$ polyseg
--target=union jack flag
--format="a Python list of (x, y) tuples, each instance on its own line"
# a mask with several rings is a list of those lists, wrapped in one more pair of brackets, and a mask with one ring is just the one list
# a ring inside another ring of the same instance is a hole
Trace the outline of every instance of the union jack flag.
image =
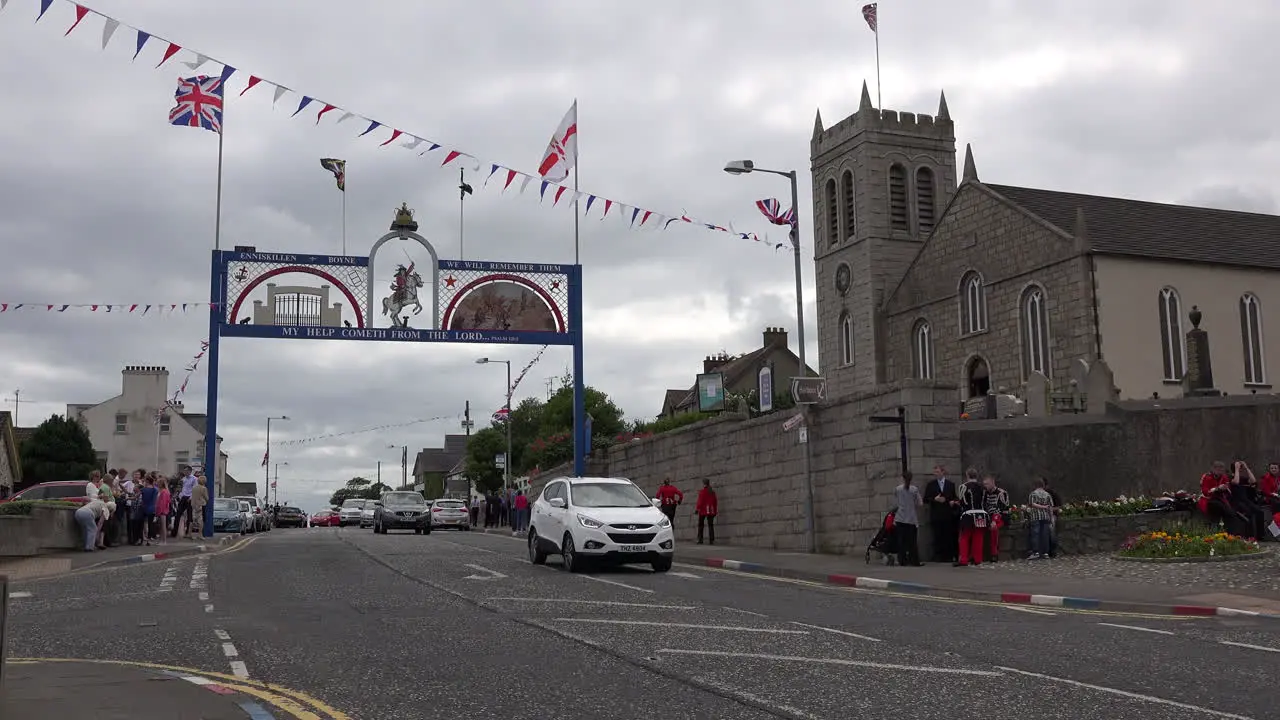
[(509, 408), (503, 407), (491, 415), (494, 422), (503, 422), (507, 420), (509, 416)]
[(878, 34), (878, 20), (877, 3), (871, 3), (862, 6), (862, 14), (869, 27), (874, 32)]
[(220, 134), (222, 125), (223, 100), (224, 88), (221, 78), (202, 75), (189, 78), (179, 78), (177, 89), (175, 93), (176, 105), (171, 109), (169, 118), (172, 125), (204, 128)]
[(785, 212), (782, 211), (780, 203), (777, 199), (771, 198), (759, 200), (755, 203), (757, 207), (770, 223), (777, 225), (794, 225), (795, 221), (795, 213), (794, 208), (789, 209)]

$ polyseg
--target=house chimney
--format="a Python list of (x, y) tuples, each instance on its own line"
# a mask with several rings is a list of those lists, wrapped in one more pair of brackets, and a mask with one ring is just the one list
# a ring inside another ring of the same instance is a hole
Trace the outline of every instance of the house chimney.
[(783, 348), (787, 348), (787, 331), (780, 327), (766, 327), (763, 333), (763, 347), (767, 347), (774, 345)]
[(704, 366), (703, 373), (709, 373), (714, 372), (719, 368), (728, 363), (732, 359), (726, 354), (722, 353), (714, 356), (706, 356), (704, 360)]

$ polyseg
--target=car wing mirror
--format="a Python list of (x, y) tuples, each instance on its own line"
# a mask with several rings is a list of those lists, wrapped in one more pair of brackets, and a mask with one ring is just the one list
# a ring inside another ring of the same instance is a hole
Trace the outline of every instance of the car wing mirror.
[(661, 505), (661, 500), (658, 498), (653, 498), (652, 497), (651, 502), (655, 507), (660, 507)]
[(563, 509), (566, 507), (566, 503), (564, 499), (557, 497), (549, 500), (550, 506), (559, 509)]

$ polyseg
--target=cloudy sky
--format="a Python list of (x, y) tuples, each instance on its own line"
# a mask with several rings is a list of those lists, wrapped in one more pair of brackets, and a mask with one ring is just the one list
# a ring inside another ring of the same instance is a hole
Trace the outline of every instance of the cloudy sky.
[[(94, 0), (92, 8), (235, 65), (226, 121), (222, 243), (285, 252), (337, 252), (341, 234), (340, 196), (317, 158), (348, 159), (348, 244), (364, 254), (403, 200), (416, 210), (423, 232), (446, 257), (458, 257), (457, 167), (383, 142), (384, 131), (356, 140), (361, 123), (315, 122), (315, 107), (291, 118), (301, 96), (290, 92), (274, 107), (266, 85), (239, 97), (249, 72), (479, 158), (535, 173), (549, 136), (574, 98), (579, 102), (581, 189), (662, 213), (691, 215), (746, 231), (769, 232), (752, 201), (788, 193), (782, 177), (725, 175), (724, 161), (749, 157), (762, 166), (805, 171), (815, 108), (832, 124), (855, 110), (863, 77), (875, 88), (874, 38), (850, 0), (807, 0), (786, 5), (755, 0), (635, 3), (387, 0), (363, 5), (319, 0), (223, 0)], [(1279, 101), (1269, 86), (1280, 9), (1258, 0), (1216, 14), (1189, 0), (1054, 3), (888, 0), (880, 3), (883, 98), (887, 108), (932, 114), (944, 87), (961, 146), (972, 142), (982, 178), (994, 182), (1273, 212)], [(194, 56), (185, 50), (158, 70), (165, 44), (152, 41), (134, 63), (135, 34), (123, 27), (102, 52), (103, 19), (91, 15), (67, 38), (75, 6), (58, 0), (37, 25), (38, 0), (10, 0), (0, 15), (0, 303), (177, 303), (207, 300), (209, 255), (213, 242), (217, 136), (166, 124), (176, 78)], [(222, 345), (221, 429), (233, 476), (260, 480), (266, 416), (290, 415), (272, 434), (294, 440), (440, 416), (450, 419), (279, 447), (281, 496), (312, 508), (352, 474), (373, 475), (378, 461), (398, 466), (398, 445), (436, 446), (469, 399), (482, 419), (503, 401), (503, 369), (471, 362), (483, 354), (525, 365), (538, 348), (240, 340)], [(597, 213), (581, 225), (585, 272), (586, 378), (638, 419), (658, 413), (664, 388), (690, 385), (706, 353), (754, 349), (765, 325), (794, 326), (793, 276), (787, 252), (677, 223), (667, 232), (634, 231)], [(207, 332), (207, 315), (142, 316), (69, 311), (0, 313), (0, 395), (11, 410), (14, 387), (21, 391), (20, 424), (118, 393), (122, 365), (168, 365), (175, 387)], [(572, 262), (572, 213), (510, 190), (504, 194), (473, 175), (476, 193), (467, 205), (466, 254), (469, 259)], [(568, 348), (551, 348), (516, 393), (538, 394), (571, 363)], [(813, 317), (810, 186), (806, 177), (800, 190), (808, 312)], [(183, 397), (190, 411), (205, 407), (206, 375), (202, 366)]]

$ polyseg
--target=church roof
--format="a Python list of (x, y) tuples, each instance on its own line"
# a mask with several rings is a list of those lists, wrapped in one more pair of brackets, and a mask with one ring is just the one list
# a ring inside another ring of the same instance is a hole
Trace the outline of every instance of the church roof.
[(1097, 253), (1211, 264), (1221, 264), (1280, 270), (1280, 216), (1187, 206), (984, 183), (991, 190), (1070, 235), (1074, 235), (1078, 210), (1083, 209), (1088, 238)]

